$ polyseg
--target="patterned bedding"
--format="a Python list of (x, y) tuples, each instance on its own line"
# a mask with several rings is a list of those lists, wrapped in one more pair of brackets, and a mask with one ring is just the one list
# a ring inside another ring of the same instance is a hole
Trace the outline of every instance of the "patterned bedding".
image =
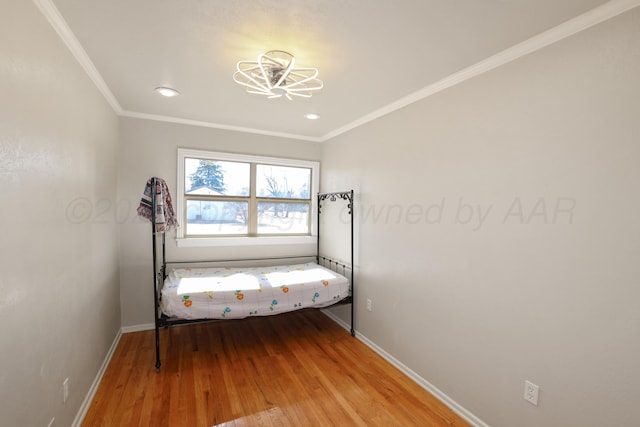
[(194, 268), (172, 269), (165, 281), (161, 294), (161, 310), (166, 316), (187, 319), (229, 319), (276, 314), (309, 307), (324, 307), (334, 304), (349, 295), (349, 281), (343, 276), (315, 263), (293, 265), (249, 268)]

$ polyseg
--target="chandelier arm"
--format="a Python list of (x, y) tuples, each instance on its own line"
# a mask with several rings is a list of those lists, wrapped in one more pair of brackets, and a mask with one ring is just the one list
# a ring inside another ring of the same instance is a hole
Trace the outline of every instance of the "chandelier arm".
[[(271, 65), (279, 67), (284, 67), (283, 61), (278, 59), (279, 58), (273, 58), (267, 54), (271, 52), (266, 52), (268, 53), (263, 54), (258, 57), (258, 62), (266, 62), (270, 64)], [(288, 55), (294, 60), (293, 56), (289, 54), (286, 55)]]
[[(250, 71), (253, 69), (257, 68), (257, 62), (255, 61), (238, 61), (236, 65), (237, 72), (238, 71)], [(250, 68), (244, 68), (240, 67), (243, 65), (252, 65), (252, 67)]]
[(257, 83), (257, 85), (253, 85), (249, 83), (237, 80), (234, 79), (237, 83), (243, 86), (259, 91), (267, 93), (271, 91), (262, 85), (255, 81), (256, 80), (250, 79), (250, 80)]
[(292, 70), (295, 63), (295, 58), (292, 57), (287, 68), (278, 81), (275, 85), (275, 87), (280, 87), (281, 83), (285, 81), (285, 78), (289, 75)]
[(299, 74), (299, 73), (304, 72), (313, 72), (313, 76), (312, 74), (311, 78), (316, 78), (318, 75), (318, 70), (314, 68), (300, 68), (293, 70), (293, 72), (296, 75), (303, 77), (308, 77), (308, 76), (303, 74)]
[[(313, 75), (309, 76), (305, 76), (301, 74), (295, 74), (296, 76), (303, 77), (302, 80), (299, 80), (289, 85), (285, 86), (288, 89), (297, 86), (315, 79), (318, 75), (318, 71), (314, 69), (299, 69), (293, 71), (314, 71)], [(322, 81), (318, 80), (321, 84), (322, 86)]]
[(258, 58), (258, 65), (261, 71), (263, 77), (267, 85), (269, 91), (270, 90), (271, 90), (273, 86), (272, 86), (267, 74), (263, 65), (263, 58), (265, 57), (269, 59), (271, 59), (264, 54), (260, 54)]
[[(233, 77), (236, 82), (242, 85), (253, 87), (249, 83), (243, 82), (237, 79), (236, 77), (238, 73), (243, 76), (249, 81), (254, 83), (256, 88), (260, 88), (264, 90), (270, 90), (266, 87), (260, 82), (250, 75), (244, 70), (240, 68), (240, 62), (239, 62), (237, 67), (238, 71), (235, 73)], [(248, 71), (252, 71), (256, 68), (255, 67), (245, 70)]]
[(268, 96), (271, 95), (269, 92), (262, 91), (258, 91), (252, 90), (247, 89), (247, 93), (250, 93), (255, 94)]
[[(291, 90), (290, 89), (305, 83), (309, 82), (313, 80), (317, 80), (319, 82), (320, 82), (320, 86), (318, 89), (319, 89), (323, 87), (323, 85), (321, 81), (318, 80), (313, 78), (309, 78), (302, 80), (298, 81), (286, 86), (283, 87), (287, 89), (287, 90)], [(314, 89), (314, 90), (318, 90), (316, 89)], [(311, 88), (306, 88), (309, 89)]]

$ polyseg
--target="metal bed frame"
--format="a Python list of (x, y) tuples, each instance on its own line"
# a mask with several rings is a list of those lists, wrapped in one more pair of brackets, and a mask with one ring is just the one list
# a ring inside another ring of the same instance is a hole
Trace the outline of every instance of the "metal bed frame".
[[(156, 370), (159, 371), (161, 366), (160, 353), (160, 328), (176, 325), (216, 321), (220, 319), (188, 319), (170, 318), (160, 312), (160, 290), (167, 276), (167, 263), (174, 264), (191, 264), (213, 262), (263, 261), (308, 258), (315, 257), (317, 263), (337, 272), (349, 277), (350, 283), (350, 295), (331, 306), (346, 304), (351, 304), (350, 313), (351, 319), (350, 332), (355, 338), (354, 269), (354, 217), (353, 212), (354, 190), (328, 193), (317, 193), (317, 238), (316, 255), (310, 255), (237, 259), (176, 262), (167, 262), (166, 257), (166, 241), (165, 232), (156, 232), (156, 177), (151, 180), (152, 198), (152, 216), (151, 220), (152, 232), (152, 248), (154, 288), (154, 308), (155, 330)], [(345, 263), (320, 255), (320, 216), (323, 201), (333, 202), (343, 200), (348, 202), (347, 206), (350, 219), (350, 264)], [(160, 241), (161, 245), (161, 266), (158, 262), (158, 235), (161, 235)]]

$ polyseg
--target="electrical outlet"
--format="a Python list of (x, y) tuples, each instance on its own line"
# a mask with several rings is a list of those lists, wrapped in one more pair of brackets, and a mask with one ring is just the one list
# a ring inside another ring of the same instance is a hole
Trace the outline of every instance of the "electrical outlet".
[(525, 381), (524, 395), (524, 399), (530, 403), (536, 406), (538, 405), (539, 390), (539, 386), (530, 382), (531, 381)]
[(369, 298), (367, 298), (366, 303), (366, 307), (367, 311), (373, 311), (373, 304), (371, 299)]
[(63, 403), (66, 403), (68, 399), (69, 393), (69, 378), (66, 378), (63, 382)]

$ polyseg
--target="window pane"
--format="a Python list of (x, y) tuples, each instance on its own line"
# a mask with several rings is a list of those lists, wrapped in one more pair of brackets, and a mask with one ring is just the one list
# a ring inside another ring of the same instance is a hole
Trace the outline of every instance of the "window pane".
[(212, 234), (216, 235), (231, 234), (244, 234), (248, 233), (247, 222), (248, 202), (231, 202), (199, 200), (187, 200), (187, 210), (186, 235), (201, 235)]
[(185, 158), (185, 194), (192, 195), (217, 195), (240, 196), (249, 196), (250, 178), (250, 165), (246, 163), (190, 158)]
[(258, 220), (258, 234), (305, 234), (309, 233), (309, 205), (305, 203), (259, 203), (258, 206), (259, 215)]
[(307, 168), (302, 168), (281, 166), (263, 165), (257, 164), (257, 197), (289, 198), (310, 200), (311, 169)]

